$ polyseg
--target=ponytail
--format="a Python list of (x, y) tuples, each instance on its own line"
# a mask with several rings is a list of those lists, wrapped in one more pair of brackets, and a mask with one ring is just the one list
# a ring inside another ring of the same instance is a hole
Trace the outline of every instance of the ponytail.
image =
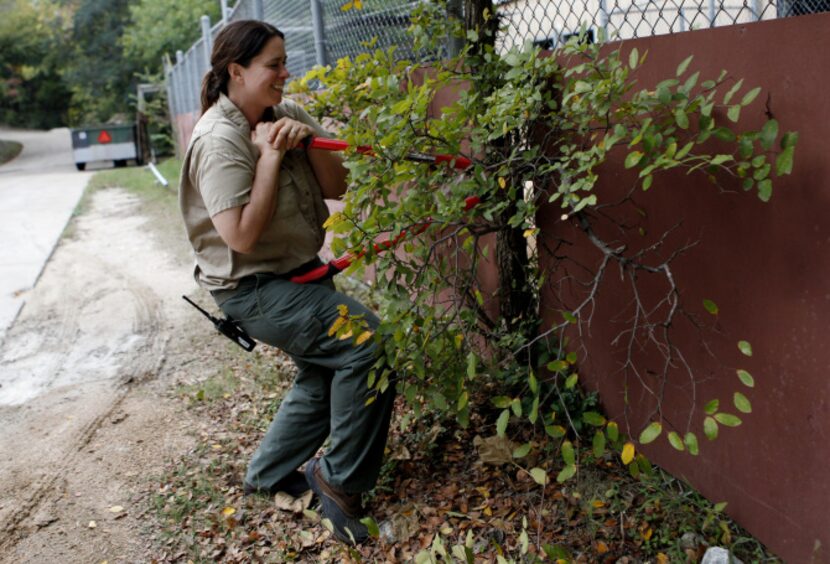
[(201, 95), (201, 114), (204, 114), (213, 104), (217, 102), (221, 93), (227, 93), (227, 86), (228, 76), (226, 70), (223, 77), (217, 76), (214, 70), (210, 70), (205, 76), (202, 82)]
[(231, 23), (224, 27), (215, 39), (211, 56), (211, 68), (202, 81), (201, 96), (201, 113), (203, 114), (214, 104), (218, 101), (221, 93), (227, 94), (229, 78), (228, 68), (231, 63), (237, 63), (245, 67), (249, 66), (251, 60), (259, 54), (270, 39), (276, 36), (284, 39), (284, 34), (272, 25), (265, 22), (254, 20), (239, 20)]

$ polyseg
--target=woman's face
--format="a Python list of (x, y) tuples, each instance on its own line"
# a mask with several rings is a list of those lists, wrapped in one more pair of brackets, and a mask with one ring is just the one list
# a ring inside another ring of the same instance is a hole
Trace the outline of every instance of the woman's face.
[(240, 94), (244, 96), (245, 103), (264, 108), (279, 104), (282, 99), (282, 94), (285, 82), (290, 75), (285, 65), (286, 57), (284, 42), (282, 38), (274, 36), (266, 44), (260, 53), (252, 59), (248, 67), (240, 67), (241, 89)]

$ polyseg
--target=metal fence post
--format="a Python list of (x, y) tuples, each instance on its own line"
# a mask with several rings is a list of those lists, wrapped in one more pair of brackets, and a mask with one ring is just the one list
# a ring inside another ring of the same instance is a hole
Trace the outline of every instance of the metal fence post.
[(177, 115), (185, 112), (186, 105), (185, 92), (182, 90), (185, 85), (182, 77), (184, 68), (184, 56), (182, 50), (176, 50), (176, 64), (174, 68), (175, 77), (174, 86), (174, 90), (177, 101), (176, 106)]
[(323, 8), (320, 0), (310, 0), (312, 30), (314, 38), (317, 65), (326, 66), (328, 63), (325, 31), (323, 13)]
[(253, 15), (254, 19), (259, 20), (264, 20), (264, 9), (263, 0), (253, 0)]
[(708, 0), (708, 5), (709, 23), (710, 27), (715, 27), (716, 12), (715, 9), (715, 0)]
[[(209, 16), (203, 15), (200, 19), (202, 31), (204, 53), (206, 62), (209, 69), (212, 49), (212, 43), (211, 24)], [(207, 72), (207, 68), (203, 71)]]
[[(447, 16), (450, 21), (463, 21), (463, 9), (461, 0), (448, 0), (447, 5)], [(457, 56), (463, 48), (464, 44), (464, 38), (451, 36), (447, 38), (447, 46), (448, 54), (451, 58)]]
[(223, 26), (229, 22), (230, 15), (227, 0), (220, 0), (220, 4), (222, 23)]
[(609, 16), (607, 8), (607, 0), (600, 0), (600, 25), (602, 29), (603, 33), (602, 42), (609, 42), (608, 31)]

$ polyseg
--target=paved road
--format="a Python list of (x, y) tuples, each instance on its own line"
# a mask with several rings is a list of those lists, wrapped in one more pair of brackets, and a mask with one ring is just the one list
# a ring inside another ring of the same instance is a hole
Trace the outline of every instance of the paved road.
[(0, 167), (0, 342), (25, 303), (27, 293), (35, 284), (81, 196), (91, 174), (77, 172), (72, 157), (70, 130), (63, 128), (42, 132), (14, 130), (0, 128), (0, 139), (19, 141), (24, 147), (21, 154), (14, 160)]

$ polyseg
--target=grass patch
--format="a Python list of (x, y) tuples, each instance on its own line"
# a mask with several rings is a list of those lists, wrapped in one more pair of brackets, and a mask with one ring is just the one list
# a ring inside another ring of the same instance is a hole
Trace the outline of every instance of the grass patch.
[(22, 150), (23, 145), (15, 141), (0, 140), (0, 166), (12, 160), (18, 156)]
[[(177, 190), (181, 165), (181, 160), (170, 158), (158, 164), (158, 168), (170, 185), (166, 188), (159, 184), (150, 170), (145, 167), (130, 167), (104, 170), (95, 173), (90, 180), (85, 191), (73, 213), (73, 218), (86, 214), (90, 209), (95, 192), (111, 188), (121, 188), (138, 197), (140, 201), (138, 212), (149, 219), (148, 232), (162, 242), (163, 247), (174, 251), (178, 257), (189, 260), (192, 254), (186, 238), (178, 206)], [(62, 235), (70, 239), (75, 236), (74, 225), (71, 221)]]

